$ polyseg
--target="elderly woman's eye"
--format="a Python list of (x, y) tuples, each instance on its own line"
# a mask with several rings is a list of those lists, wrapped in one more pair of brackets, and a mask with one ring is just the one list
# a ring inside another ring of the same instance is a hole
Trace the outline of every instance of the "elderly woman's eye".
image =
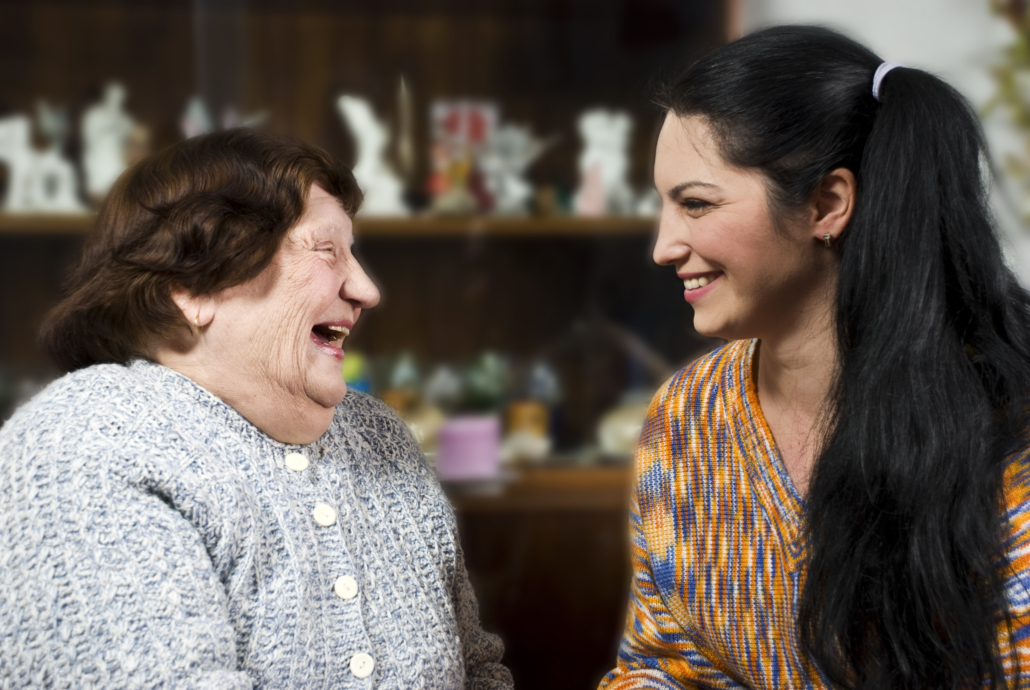
[(697, 199), (688, 199), (680, 201), (680, 205), (690, 211), (701, 211), (706, 210), (712, 206), (709, 202)]

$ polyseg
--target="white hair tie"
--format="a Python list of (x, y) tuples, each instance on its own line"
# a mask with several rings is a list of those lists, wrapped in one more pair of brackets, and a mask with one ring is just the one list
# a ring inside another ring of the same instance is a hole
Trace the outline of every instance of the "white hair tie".
[(872, 86), (872, 94), (877, 101), (881, 101), (880, 94), (880, 90), (883, 79), (893, 68), (904, 67), (904, 65), (888, 62), (884, 62), (879, 65), (874, 74)]

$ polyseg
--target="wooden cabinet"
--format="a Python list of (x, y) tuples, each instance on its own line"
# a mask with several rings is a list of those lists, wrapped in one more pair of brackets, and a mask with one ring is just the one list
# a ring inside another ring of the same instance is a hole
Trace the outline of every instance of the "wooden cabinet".
[(471, 580), (476, 590), (485, 628), (502, 633), (506, 644), (506, 661), (515, 676), (517, 688), (536, 689), (592, 688), (615, 664), (617, 647), (624, 620), (629, 580), (627, 511), (631, 471), (627, 465), (578, 468), (542, 468), (523, 470), (493, 492), (482, 493), (455, 486), (446, 487), (456, 508), (463, 547)]

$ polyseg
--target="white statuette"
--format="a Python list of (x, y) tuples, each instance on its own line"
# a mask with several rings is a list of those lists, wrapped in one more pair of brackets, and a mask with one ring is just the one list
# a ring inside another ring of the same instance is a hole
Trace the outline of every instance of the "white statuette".
[(329, 526), (335, 523), (337, 518), (337, 513), (332, 507), (326, 504), (317, 504), (314, 509), (313, 516), (316, 523), (322, 526)]
[(364, 216), (377, 215), (400, 216), (409, 214), (402, 200), (403, 184), (390, 168), (385, 158), (389, 144), (389, 130), (375, 115), (369, 102), (363, 98), (343, 94), (337, 100), (337, 108), (355, 140), (357, 152), (357, 161), (353, 167), (353, 174), (365, 196), (360, 211)]
[(356, 579), (348, 575), (340, 576), (335, 582), (334, 587), (334, 592), (340, 599), (347, 600), (354, 598), (357, 594), (358, 590)]
[(353, 675), (362, 679), (371, 675), (374, 670), (374, 660), (370, 655), (363, 653), (358, 653), (350, 660), (350, 669)]
[(309, 461), (305, 456), (299, 453), (290, 453), (285, 457), (284, 461), (287, 468), (295, 472), (302, 472), (309, 467)]

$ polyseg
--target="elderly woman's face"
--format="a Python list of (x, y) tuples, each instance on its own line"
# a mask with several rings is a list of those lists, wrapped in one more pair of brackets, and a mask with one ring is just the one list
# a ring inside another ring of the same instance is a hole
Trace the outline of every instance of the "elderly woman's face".
[(344, 340), (363, 310), (374, 306), (379, 301), (379, 292), (352, 254), (353, 234), (352, 223), (338, 200), (316, 185), (312, 186), (303, 215), (285, 239), (270, 265), (252, 281), (225, 291), (218, 299), (217, 311), (204, 336), (214, 342), (228, 374), (251, 378), (245, 388), (269, 391), (269, 404), (289, 404), (289, 400), (315, 403), (323, 408), (333, 408), (343, 400), (347, 388), (341, 373)]

